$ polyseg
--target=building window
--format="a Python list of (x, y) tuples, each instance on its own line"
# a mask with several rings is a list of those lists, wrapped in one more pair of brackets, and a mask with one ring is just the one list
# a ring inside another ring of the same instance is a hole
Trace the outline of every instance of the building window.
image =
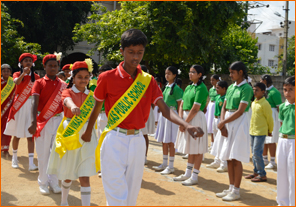
[(274, 66), (274, 60), (268, 60), (268, 66), (270, 67)]
[(257, 60), (259, 61), (256, 63), (261, 64), (261, 60)]
[(258, 50), (261, 50), (261, 44), (256, 45), (258, 46)]
[(274, 51), (275, 47), (275, 45), (269, 45), (269, 51)]
[(282, 33), (279, 33), (279, 36), (282, 36)]
[(281, 45), (281, 49), (285, 48), (283, 47), (285, 46)]

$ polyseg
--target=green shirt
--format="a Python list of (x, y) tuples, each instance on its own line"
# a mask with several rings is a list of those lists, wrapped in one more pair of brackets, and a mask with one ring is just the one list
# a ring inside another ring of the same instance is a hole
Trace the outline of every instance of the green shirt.
[(218, 95), (216, 91), (216, 88), (213, 86), (211, 89), (210, 87), (209, 94), (210, 101), (215, 101), (215, 100)]
[(245, 110), (246, 113), (249, 110), (251, 102), (251, 99), (253, 95), (253, 91), (252, 87), (248, 84), (246, 80), (244, 80), (238, 85), (235, 83), (229, 86), (227, 90), (225, 100), (227, 101), (226, 105), (226, 109), (232, 109), (236, 110), (239, 108), (239, 104), (241, 103), (245, 103), (248, 104)]
[(267, 89), (267, 98), (266, 100), (268, 101), (272, 108), (276, 108), (278, 106), (282, 103), (281, 95), (279, 91), (278, 91), (273, 85), (268, 88)]
[(89, 89), (94, 92), (95, 89), (97, 85), (97, 79), (98, 81), (97, 77), (92, 77), (89, 83)]
[(168, 85), (166, 86), (164, 91), (163, 92), (163, 99), (166, 104), (170, 107), (175, 107), (176, 111), (178, 107), (177, 101), (181, 101), (183, 96), (183, 91), (179, 86), (175, 84), (172, 95), (170, 95), (171, 89), (174, 83), (170, 85)]
[(191, 110), (193, 104), (197, 104), (200, 105), (200, 110), (203, 111), (206, 105), (207, 100), (208, 96), (208, 92), (207, 88), (203, 82), (199, 85), (193, 84), (186, 87), (183, 97), (183, 110)]
[(291, 104), (287, 101), (286, 101), (279, 106), (279, 119), (282, 123), (282, 125), (280, 128), (279, 132), (283, 133), (281, 134), (291, 135), (295, 135), (295, 103)]
[(218, 94), (216, 97), (215, 102), (215, 111), (214, 116), (220, 116), (221, 112), (225, 97), (225, 96), (226, 95), (222, 96)]

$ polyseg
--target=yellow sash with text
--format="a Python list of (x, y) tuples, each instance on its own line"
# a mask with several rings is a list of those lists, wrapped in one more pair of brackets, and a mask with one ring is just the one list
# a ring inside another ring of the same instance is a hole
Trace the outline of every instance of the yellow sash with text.
[(142, 73), (139, 73), (137, 77), (134, 81), (133, 83), (127, 90), (117, 101), (110, 110), (108, 114), (108, 121), (107, 125), (101, 135), (99, 141), (95, 154), (96, 156), (96, 168), (97, 172), (101, 169), (100, 162), (100, 152), (101, 146), (105, 137), (107, 133), (116, 127), (130, 114), (140, 101), (142, 97), (145, 93), (150, 83), (151, 79), (151, 75), (142, 71)]
[(3, 89), (1, 91), (1, 104), (5, 103), (4, 102), (11, 93), (13, 91), (15, 84), (12, 77), (9, 76), (7, 83)]
[(74, 115), (71, 120), (70, 122), (64, 130), (63, 123), (66, 118), (65, 116), (58, 127), (55, 143), (56, 141), (56, 147), (55, 151), (59, 154), (61, 159), (63, 157), (67, 150), (74, 150), (81, 147), (82, 146), (80, 142), (79, 141), (79, 132), (87, 121), (94, 106), (95, 100), (93, 97), (93, 93), (91, 90), (83, 103), (80, 108), (81, 114), (78, 116)]

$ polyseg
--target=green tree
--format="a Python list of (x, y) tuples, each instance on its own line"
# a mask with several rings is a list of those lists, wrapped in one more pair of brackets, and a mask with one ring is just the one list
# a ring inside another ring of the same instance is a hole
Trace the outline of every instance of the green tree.
[[(295, 36), (291, 36), (293, 37), (288, 38), (287, 59), (287, 61), (286, 74), (291, 76), (294, 75), (295, 75)], [(283, 66), (283, 55), (282, 53), (279, 57), (278, 55), (279, 60), (277, 72), (282, 72)]]
[(73, 35), (72, 31), (76, 23), (85, 23), (89, 11), (91, 7), (91, 2), (85, 1), (49, 1), (7, 1), (3, 3), (7, 6), (12, 17), (20, 20), (24, 23), (25, 27), (18, 27), (17, 30), (19, 34), (25, 37), (28, 42), (36, 42), (42, 45), (42, 52), (47, 52), (52, 53), (58, 50), (63, 52), (74, 47), (74, 43), (72, 39)]
[[(183, 2), (169, 1), (158, 2), (150, 1), (148, 2), (136, 1), (134, 2), (120, 2), (121, 6), (121, 10), (112, 11), (108, 11), (99, 4), (94, 3), (92, 7), (92, 13), (89, 17), (90, 23), (82, 25), (77, 24), (73, 32), (75, 33), (74, 39), (76, 42), (85, 40), (90, 44), (96, 44), (90, 53), (98, 50), (107, 60), (117, 62), (121, 61), (122, 57), (119, 52), (121, 34), (126, 30), (130, 28), (136, 28), (141, 30), (147, 35), (149, 44), (147, 45), (143, 61), (148, 67), (155, 69), (155, 72), (164, 74), (164, 70), (168, 65), (172, 65), (189, 70), (188, 65), (196, 63), (207, 66), (214, 62), (214, 54), (217, 44), (222, 41), (222, 35), (227, 28), (228, 24), (234, 24), (240, 22), (244, 14), (240, 3), (234, 2), (200, 2), (196, 1), (192, 2), (188, 1)], [(209, 71), (209, 66), (205, 69)]]
[[(35, 54), (40, 58), (44, 57), (43, 56), (40, 51), (41, 50), (41, 46), (39, 44), (35, 43), (29, 43), (25, 42), (25, 38), (23, 36), (19, 35), (16, 29), (17, 26), (25, 27), (24, 26), (23, 22), (17, 19), (11, 18), (10, 14), (7, 12), (7, 8), (2, 2), (1, 5), (1, 64), (6, 63), (10, 64), (15, 69), (18, 62), (18, 59), (21, 53), (27, 52)], [(39, 66), (40, 70), (42, 66), (39, 64), (40, 65), (36, 65), (38, 69)]]

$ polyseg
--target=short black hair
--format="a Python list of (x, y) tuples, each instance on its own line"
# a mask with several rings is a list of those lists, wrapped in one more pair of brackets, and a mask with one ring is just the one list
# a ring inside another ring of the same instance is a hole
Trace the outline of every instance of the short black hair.
[(261, 91), (266, 91), (266, 85), (264, 83), (258, 82), (252, 87), (257, 87), (261, 89)]
[(147, 73), (149, 73), (149, 72), (146, 66), (144, 65), (140, 65), (142, 70)]
[(285, 80), (283, 84), (284, 85), (290, 85), (295, 86), (295, 76), (291, 76), (293, 77), (289, 77), (286, 79)]
[(266, 80), (267, 86), (271, 86), (273, 82), (272, 81), (271, 76), (267, 74), (265, 74), (261, 76), (262, 81), (263, 80)]
[(105, 64), (101, 66), (98, 70), (99, 72), (102, 71), (107, 71), (112, 69), (112, 68), (109, 64)]
[(227, 91), (228, 85), (228, 83), (226, 81), (222, 80), (220, 81), (218, 81), (217, 84), (219, 86), (222, 88), (225, 88)]
[(128, 29), (122, 34), (121, 39), (121, 48), (124, 50), (125, 47), (128, 47), (132, 45), (134, 46), (139, 45), (143, 45), (144, 47), (145, 48), (148, 42), (146, 35), (140, 30), (136, 29)]
[(219, 80), (220, 76), (219, 78), (219, 75), (215, 74), (210, 77), (213, 78), (217, 80)]

